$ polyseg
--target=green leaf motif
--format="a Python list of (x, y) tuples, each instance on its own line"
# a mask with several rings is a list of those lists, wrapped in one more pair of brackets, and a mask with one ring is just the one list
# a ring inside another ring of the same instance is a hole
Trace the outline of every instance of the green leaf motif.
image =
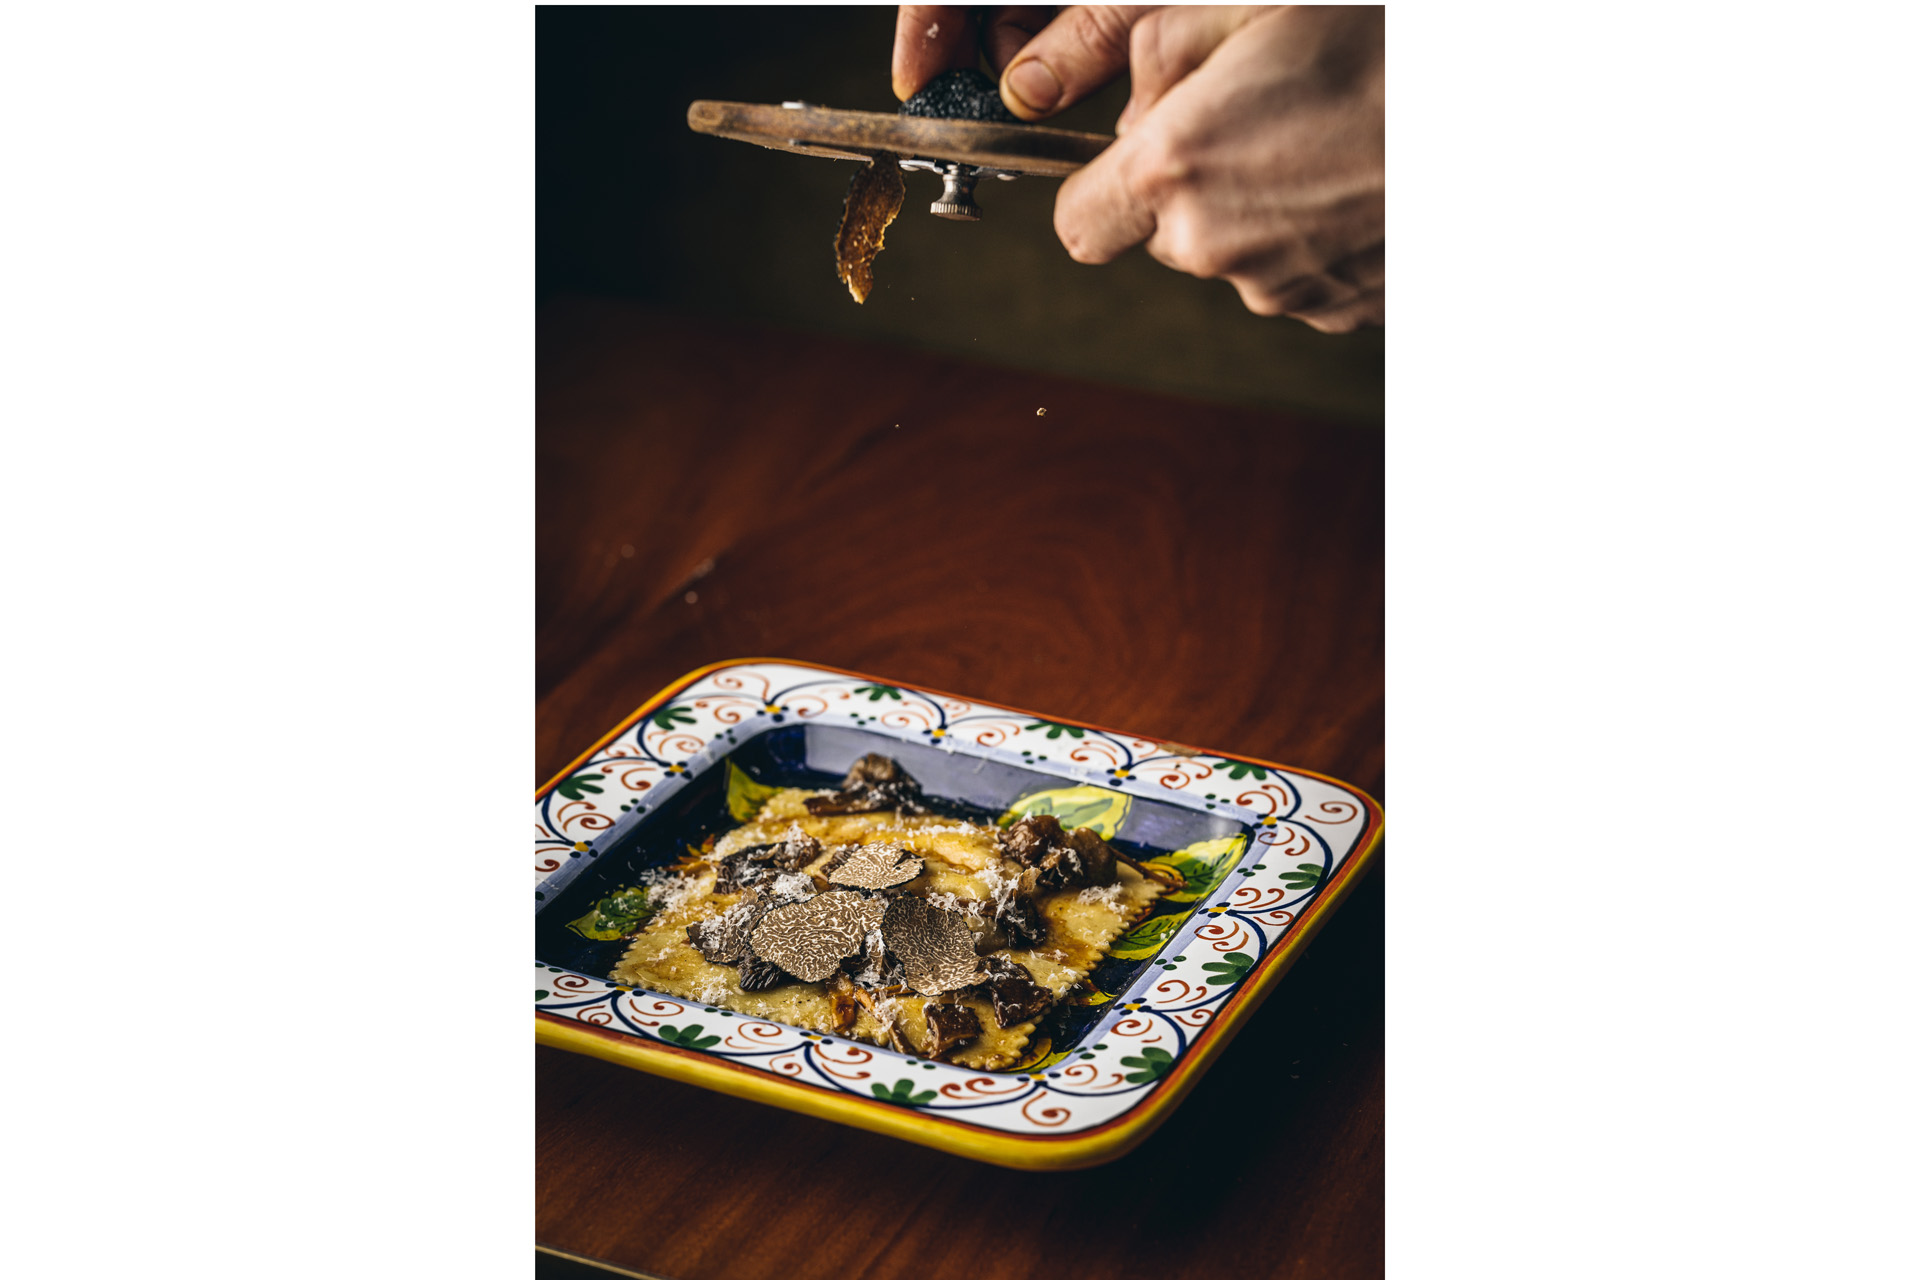
[(898, 1104), (919, 1107), (924, 1106), (934, 1100), (937, 1095), (932, 1091), (915, 1092), (913, 1082), (909, 1080), (900, 1080), (890, 1087), (875, 1083), (872, 1087), (873, 1094), (881, 1100)]
[(1043, 721), (1037, 721), (1023, 725), (1025, 730), (1046, 730), (1046, 737), (1050, 740), (1057, 740), (1063, 733), (1075, 739), (1084, 739), (1085, 731), (1077, 727)]
[(1317, 864), (1305, 864), (1281, 873), (1280, 879), (1289, 888), (1296, 890), (1309, 889), (1319, 884), (1323, 874), (1323, 867)]
[(1146, 959), (1160, 951), (1188, 919), (1191, 911), (1177, 914), (1152, 917), (1135, 925), (1115, 940), (1110, 949), (1110, 957), (1123, 960)]
[(1128, 1083), (1141, 1084), (1153, 1082), (1163, 1077), (1173, 1065), (1172, 1055), (1157, 1046), (1143, 1048), (1141, 1057), (1124, 1057), (1120, 1059), (1120, 1065), (1137, 1069), (1125, 1077)]
[(666, 707), (652, 715), (652, 722), (658, 729), (671, 730), (680, 725), (694, 723), (696, 716), (690, 711), (681, 707)]
[(600, 783), (604, 780), (603, 775), (596, 771), (590, 770), (573, 775), (561, 782), (556, 789), (566, 800), (575, 801), (583, 799), (585, 793), (600, 794), (603, 789)]
[(1219, 759), (1211, 762), (1213, 767), (1226, 771), (1233, 780), (1240, 780), (1250, 775), (1256, 779), (1264, 781), (1268, 776), (1267, 770), (1247, 762), (1233, 760)]
[(566, 927), (580, 936), (595, 941), (613, 941), (637, 933), (653, 911), (645, 888), (630, 888), (619, 890), (603, 898), (587, 913), (568, 923)]
[(1053, 814), (1064, 828), (1089, 827), (1104, 839), (1113, 839), (1122, 827), (1131, 808), (1132, 798), (1125, 793), (1084, 785), (1038, 792), (1018, 799), (997, 821), (1000, 826), (1007, 826), (1024, 817), (1036, 814)]
[(1233, 836), (1193, 844), (1179, 851), (1149, 860), (1147, 865), (1167, 866), (1182, 875), (1187, 883), (1184, 889), (1163, 894), (1163, 901), (1179, 903), (1199, 901), (1212, 892), (1239, 861), (1246, 848), (1246, 836)]
[(685, 1048), (705, 1050), (720, 1043), (720, 1036), (702, 1035), (703, 1027), (699, 1024), (693, 1024), (683, 1029), (669, 1025), (659, 1027), (660, 1038), (667, 1043)]
[(779, 788), (762, 784), (755, 781), (729, 759), (728, 766), (727, 803), (729, 812), (736, 821), (745, 822), (753, 820), (767, 799), (775, 793)]
[(1253, 956), (1241, 952), (1228, 952), (1221, 961), (1210, 962), (1200, 965), (1201, 969), (1208, 972), (1210, 981), (1220, 985), (1231, 985), (1240, 982), (1256, 963)]
[(852, 691), (856, 694), (866, 694), (870, 702), (877, 702), (886, 697), (899, 702), (902, 698), (901, 691), (895, 687), (880, 685), (865, 685), (857, 687)]

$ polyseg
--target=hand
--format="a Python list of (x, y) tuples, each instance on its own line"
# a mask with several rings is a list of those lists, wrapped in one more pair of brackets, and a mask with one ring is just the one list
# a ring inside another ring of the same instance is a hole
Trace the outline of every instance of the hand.
[[(1002, 100), (1023, 119), (1040, 120), (1082, 99), (1129, 67), (1134, 93), (1118, 125), (1119, 141), (1063, 185), (1056, 206), (1055, 229), (1076, 261), (1102, 264), (1141, 241), (1158, 261), (1201, 278), (1225, 278), (1258, 315), (1292, 315), (1325, 332), (1340, 332), (1384, 320), (1384, 21), (1380, 8), (1078, 6), (1027, 38), (1033, 11), (988, 11), (988, 43), (1002, 62)], [(895, 90), (965, 61), (975, 39), (964, 10), (902, 7), (895, 47)]]
[(892, 87), (898, 99), (906, 101), (936, 76), (948, 70), (974, 67), (981, 53), (997, 73), (1005, 67), (1015, 53), (1051, 22), (1058, 8), (1051, 6), (994, 7), (985, 9), (945, 6), (902, 6), (898, 10), (892, 61)]

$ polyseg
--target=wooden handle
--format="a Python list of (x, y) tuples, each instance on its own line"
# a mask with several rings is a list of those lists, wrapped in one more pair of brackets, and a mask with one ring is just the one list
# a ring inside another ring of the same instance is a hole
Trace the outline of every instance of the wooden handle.
[(702, 100), (690, 104), (687, 119), (693, 131), (797, 153), (843, 159), (867, 159), (880, 152), (988, 167), (1032, 175), (1063, 177), (1083, 166), (1112, 143), (1113, 137), (1033, 126), (958, 120), (943, 120), (807, 106), (792, 108), (778, 106)]

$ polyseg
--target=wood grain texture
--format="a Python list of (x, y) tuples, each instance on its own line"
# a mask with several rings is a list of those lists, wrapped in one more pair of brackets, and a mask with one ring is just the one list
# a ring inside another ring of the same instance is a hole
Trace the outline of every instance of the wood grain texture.
[(773, 149), (831, 158), (862, 159), (881, 153), (965, 163), (1027, 174), (1063, 178), (1090, 162), (1115, 140), (1112, 136), (1032, 125), (934, 119), (811, 106), (788, 108), (777, 105), (697, 100), (688, 107), (687, 124), (693, 131), (752, 143)]
[[(753, 656), (805, 659), (1032, 710), (1313, 768), (1382, 795), (1381, 454), (1379, 434), (793, 333), (731, 329), (618, 304), (571, 300), (542, 308), (539, 341), (536, 783), (544, 781), (663, 684), (705, 662)], [(1381, 870), (1376, 868), (1162, 1130), (1121, 1162), (1081, 1173), (1019, 1174), (540, 1048), (537, 1236), (544, 1245), (680, 1280), (765, 1277), (1001, 1277), (1374, 1276), (1382, 1271)]]

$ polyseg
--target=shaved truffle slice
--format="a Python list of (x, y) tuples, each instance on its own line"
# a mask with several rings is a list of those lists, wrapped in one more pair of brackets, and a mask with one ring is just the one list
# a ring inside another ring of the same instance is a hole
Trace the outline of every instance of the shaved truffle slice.
[(867, 844), (854, 849), (829, 872), (828, 879), (831, 884), (877, 891), (904, 884), (918, 877), (924, 868), (924, 861), (895, 844)]
[(930, 1041), (924, 1051), (926, 1056), (938, 1059), (953, 1049), (978, 1036), (983, 1029), (975, 1011), (965, 1005), (946, 1003), (930, 1003), (925, 1006), (924, 1011)]
[(1054, 997), (1048, 989), (1034, 981), (1031, 972), (1024, 966), (1003, 957), (987, 958), (984, 965), (986, 976), (982, 989), (991, 1002), (996, 1023), (1003, 1028), (1038, 1018), (1052, 1004)]
[(780, 965), (760, 958), (749, 951), (738, 963), (738, 981), (743, 991), (759, 991), (769, 989), (790, 980)]
[(919, 897), (897, 897), (886, 908), (881, 930), (887, 949), (903, 963), (907, 985), (921, 995), (933, 995), (970, 986), (978, 980), (981, 962), (974, 949), (974, 936), (962, 914), (936, 907)]
[(897, 155), (881, 151), (852, 177), (836, 242), (837, 277), (845, 284), (856, 303), (862, 303), (873, 287), (872, 266), (883, 245), (885, 231), (898, 214), (904, 199), (905, 189)]
[(927, 813), (920, 784), (891, 758), (874, 752), (859, 759), (848, 772), (839, 791), (827, 796), (815, 797), (805, 801), (808, 812), (818, 815), (846, 814), (894, 810), (908, 816)]
[(819, 840), (804, 834), (797, 834), (785, 842), (769, 847), (769, 860), (783, 872), (797, 872), (818, 858), (823, 850)]
[(690, 925), (686, 929), (689, 942), (710, 964), (738, 964), (751, 955), (747, 939), (771, 905), (758, 891), (749, 889), (741, 901), (720, 916)]
[(738, 893), (747, 888), (769, 881), (781, 873), (767, 861), (753, 857), (767, 847), (741, 850), (720, 860), (713, 891), (718, 894)]
[(886, 902), (844, 890), (832, 890), (807, 900), (770, 910), (749, 936), (754, 955), (772, 962), (802, 981), (821, 982), (834, 974), (843, 959), (858, 952), (869, 931), (879, 923)]

